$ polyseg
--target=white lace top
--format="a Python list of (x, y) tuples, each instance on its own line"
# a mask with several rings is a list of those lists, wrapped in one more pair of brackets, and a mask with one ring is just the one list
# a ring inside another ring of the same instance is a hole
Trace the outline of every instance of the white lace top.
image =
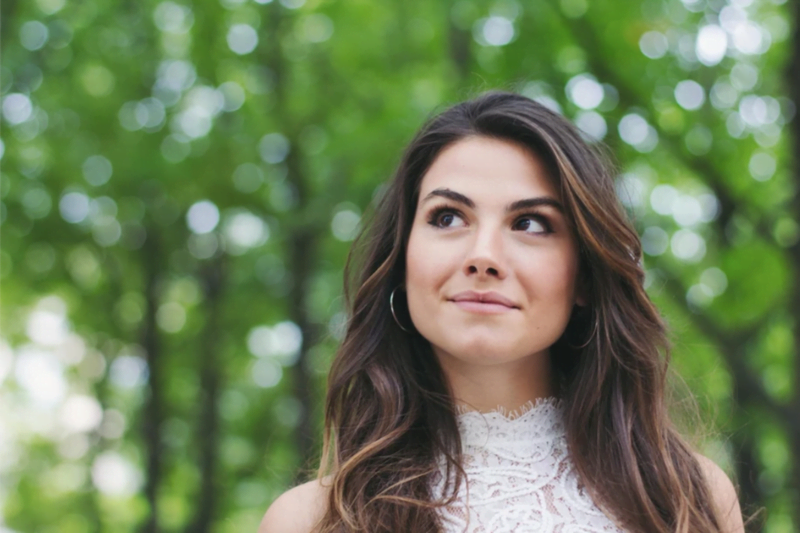
[[(466, 483), (462, 483), (456, 503), (440, 510), (447, 533), (619, 533), (623, 531), (598, 507), (580, 485), (568, 455), (562, 407), (556, 398), (546, 398), (525, 404), (518, 412), (506, 413), (501, 409), (485, 413), (460, 408), (458, 421), (464, 455), (464, 468), (467, 475)], [(440, 475), (432, 490), (435, 496), (442, 495), (443, 481)]]

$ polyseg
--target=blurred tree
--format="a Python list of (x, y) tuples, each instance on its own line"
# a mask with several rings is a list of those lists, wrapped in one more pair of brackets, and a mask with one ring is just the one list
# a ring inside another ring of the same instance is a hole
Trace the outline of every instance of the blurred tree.
[(619, 167), (618, 191), (642, 235), (650, 294), (672, 324), (675, 364), (714, 430), (700, 439), (701, 449), (738, 477), (744, 507), (768, 509), (750, 528), (778, 533), (800, 528), (800, 169), (798, 9), (782, 0), (640, 0), (630, 3), (578, 0), (498, 0), (339, 2), (318, 0), (114, 1), (35, 0), (3, 3), (0, 87), (4, 122), (0, 195), (2, 301), (0, 359), (0, 496), (6, 528), (21, 531), (254, 531), (270, 501), (316, 465), (325, 373), (346, 321), (339, 297), (343, 264), (363, 211), (381, 193), (405, 143), (432, 110), (490, 88), (512, 89), (537, 99), (573, 120), (589, 138), (610, 145)]

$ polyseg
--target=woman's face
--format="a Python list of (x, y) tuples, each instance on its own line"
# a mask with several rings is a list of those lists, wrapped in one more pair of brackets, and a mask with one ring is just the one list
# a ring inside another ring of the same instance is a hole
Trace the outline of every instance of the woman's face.
[[(423, 178), (406, 254), (406, 286), (409, 311), (415, 327), (432, 345), (438, 357), (446, 356), (468, 363), (486, 365), (510, 362), (543, 353), (563, 334), (575, 304), (584, 305), (584, 300), (577, 290), (578, 254), (577, 245), (561, 209), (561, 199), (541, 159), (512, 142), (484, 137), (469, 137), (446, 147), (439, 155)], [(491, 303), (483, 300), (497, 300), (503, 303)]]

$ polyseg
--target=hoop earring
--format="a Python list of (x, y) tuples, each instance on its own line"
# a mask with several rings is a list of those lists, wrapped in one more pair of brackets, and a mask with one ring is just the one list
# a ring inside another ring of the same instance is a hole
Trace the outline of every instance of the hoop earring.
[(395, 291), (400, 287), (399, 285), (394, 288), (390, 294), (389, 303), (390, 309), (395, 321), (402, 331), (409, 333), (411, 332), (402, 325), (398, 319), (393, 306), (393, 299)]
[(575, 346), (568, 342), (567, 343), (568, 346), (573, 349), (582, 349), (586, 347), (593, 339), (598, 329), (598, 321), (596, 317), (593, 323), (593, 327), (591, 333), (587, 339), (581, 344), (577, 346)]

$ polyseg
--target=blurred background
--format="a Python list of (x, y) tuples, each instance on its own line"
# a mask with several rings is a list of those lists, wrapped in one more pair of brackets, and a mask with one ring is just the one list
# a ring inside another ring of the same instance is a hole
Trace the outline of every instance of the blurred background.
[(678, 402), (693, 392), (702, 423), (682, 423), (701, 448), (737, 481), (745, 510), (765, 509), (749, 530), (782, 533), (800, 531), (800, 127), (795, 103), (800, 101), (799, 6), (784, 0), (199, 0), (2, 0), (2, 126), (0, 195), (2, 303), (0, 307), (0, 532), (254, 532), (269, 503), (314, 467), (319, 453), (326, 372), (342, 332), (342, 269), (361, 216), (390, 177), (404, 146), (430, 113), (487, 89), (500, 88), (527, 94), (576, 122), (590, 143), (600, 139), (612, 149), (618, 165), (618, 191), (643, 240), (648, 291), (671, 327)]

